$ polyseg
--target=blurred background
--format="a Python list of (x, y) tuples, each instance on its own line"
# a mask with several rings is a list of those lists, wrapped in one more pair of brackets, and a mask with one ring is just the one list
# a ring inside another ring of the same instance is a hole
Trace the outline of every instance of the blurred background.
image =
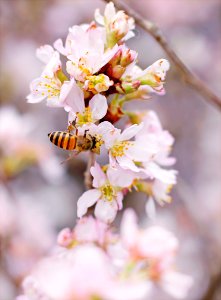
[[(61, 109), (52, 109), (41, 103), (37, 105), (27, 104), (25, 99), (29, 91), (29, 82), (40, 74), (42, 66), (35, 56), (36, 48), (44, 44), (51, 44), (58, 38), (65, 39), (69, 26), (90, 22), (93, 18), (95, 8), (99, 7), (103, 12), (104, 2), (96, 0), (0, 0), (1, 17), (0, 56), (1, 63), (0, 76), (0, 251), (0, 300), (11, 300), (18, 294), (21, 281), (38, 259), (50, 252), (51, 247), (56, 243), (56, 234), (61, 228), (74, 225), (76, 217), (76, 201), (84, 190), (83, 181), (83, 173), (86, 167), (86, 156), (81, 155), (65, 164), (59, 164), (69, 156), (63, 151), (54, 147), (49, 141), (47, 136), (48, 132), (65, 129), (67, 125), (67, 114)], [(175, 233), (180, 241), (180, 251), (177, 262), (179, 270), (194, 277), (194, 285), (187, 300), (221, 300), (221, 133), (221, 113), (205, 102), (202, 97), (184, 83), (173, 64), (167, 78), (166, 90), (167, 94), (163, 97), (154, 95), (150, 101), (136, 103), (136, 108), (156, 110), (164, 128), (169, 130), (176, 140), (172, 155), (177, 158), (176, 168), (179, 172), (178, 183), (173, 190), (173, 203), (162, 208), (158, 206), (156, 223), (161, 224)], [(219, 0), (127, 0), (128, 4), (144, 16), (158, 24), (177, 53), (191, 70), (197, 74), (217, 95), (221, 95), (221, 5)], [(136, 26), (136, 37), (128, 41), (128, 45), (139, 53), (139, 65), (144, 68), (160, 58), (167, 58), (159, 45), (146, 33)], [(125, 201), (125, 206), (132, 206), (138, 214), (140, 221), (145, 220), (145, 195), (135, 193), (128, 196)], [(157, 299), (172, 299), (160, 291)], [(114, 222), (117, 228), (121, 216)], [(135, 104), (130, 103), (130, 109), (134, 108)]]

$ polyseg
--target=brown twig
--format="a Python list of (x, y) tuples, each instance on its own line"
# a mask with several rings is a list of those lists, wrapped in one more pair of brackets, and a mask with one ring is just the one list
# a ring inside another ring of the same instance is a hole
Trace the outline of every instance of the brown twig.
[(92, 186), (92, 177), (90, 172), (90, 168), (94, 165), (95, 161), (95, 153), (91, 152), (89, 152), (89, 156), (87, 164), (87, 168), (84, 174), (84, 183), (87, 190), (91, 188)]
[[(114, 0), (111, 0), (118, 9), (125, 11), (125, 13), (131, 17), (133, 17), (136, 23), (147, 32), (159, 43), (166, 53), (169, 58), (171, 62), (173, 62), (179, 71), (186, 83), (194, 89), (209, 103), (213, 105), (221, 111), (221, 99), (217, 96), (208, 88), (206, 84), (193, 74), (181, 60), (170, 46), (160, 29), (155, 24), (150, 21), (143, 18), (139, 13), (135, 11), (125, 2), (118, 1)], [(108, 0), (104, 0), (105, 2), (109, 2)]]

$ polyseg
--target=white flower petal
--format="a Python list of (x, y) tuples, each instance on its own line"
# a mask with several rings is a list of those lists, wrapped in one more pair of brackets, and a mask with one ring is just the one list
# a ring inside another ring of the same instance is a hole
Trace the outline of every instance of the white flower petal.
[(132, 160), (139, 162), (144, 162), (148, 161), (152, 158), (153, 154), (149, 152), (148, 146), (147, 146), (144, 144), (135, 142), (134, 144), (129, 147), (128, 148), (125, 152), (128, 157)]
[(71, 111), (74, 113), (79, 112), (83, 112), (85, 108), (84, 100), (84, 96), (83, 92), (77, 85), (74, 80), (73, 78), (71, 81), (65, 81), (62, 86), (61, 89), (60, 96), (60, 100), (63, 104), (66, 111)]
[(115, 219), (117, 212), (118, 209), (116, 201), (106, 201), (101, 199), (101, 200), (98, 201), (95, 208), (95, 216), (100, 220), (106, 223), (111, 223)]
[(90, 207), (94, 205), (97, 201), (101, 195), (101, 193), (99, 190), (95, 189), (91, 189), (83, 193), (83, 195), (78, 199), (77, 206), (77, 215), (80, 219), (87, 211), (88, 207)]
[(156, 216), (156, 210), (155, 203), (152, 197), (149, 197), (146, 204), (145, 209), (146, 209), (146, 213), (150, 220), (155, 220)]
[(96, 22), (101, 25), (104, 25), (104, 17), (101, 15), (100, 10), (101, 9), (96, 9), (95, 12), (94, 17)]
[(55, 52), (52, 46), (48, 45), (46, 45), (39, 47), (36, 51), (36, 55), (38, 59), (42, 61), (43, 63), (47, 64), (50, 60), (54, 52)]
[(28, 103), (38, 103), (44, 100), (45, 98), (46, 97), (39, 94), (35, 94), (31, 93), (26, 97)]
[(137, 134), (143, 127), (143, 123), (138, 124), (140, 125), (135, 124), (127, 128), (123, 131), (119, 140), (121, 141), (128, 140), (129, 140)]
[(107, 100), (105, 96), (98, 94), (91, 99), (89, 103), (89, 107), (91, 108), (93, 119), (96, 121), (101, 119), (106, 115), (108, 106), (107, 104)]
[(129, 187), (132, 183), (135, 178), (137, 177), (137, 173), (131, 172), (133, 171), (123, 169), (119, 166), (118, 165), (115, 167), (109, 167), (107, 171), (107, 176), (110, 182), (113, 186), (125, 187)]
[(104, 15), (107, 21), (109, 21), (114, 18), (116, 14), (116, 10), (114, 5), (113, 2), (110, 2), (105, 6)]
[(125, 246), (132, 247), (136, 244), (138, 232), (137, 218), (135, 212), (131, 209), (126, 209), (123, 215), (122, 221), (121, 224), (121, 235), (123, 242), (127, 245)]
[(135, 172), (139, 172), (140, 171), (139, 169), (129, 157), (125, 156), (119, 157), (120, 156), (116, 157), (116, 159), (119, 164), (122, 168), (131, 170)]
[(177, 171), (175, 170), (165, 170), (161, 168), (156, 164), (154, 162), (150, 162), (148, 165), (148, 171), (151, 173), (152, 177), (156, 178), (166, 184), (172, 184), (172, 185), (176, 183), (176, 177)]
[(121, 210), (123, 207), (123, 199), (124, 197), (122, 192), (118, 192), (117, 194), (117, 198), (116, 201), (117, 199), (118, 210)]
[(172, 296), (172, 297), (180, 299), (184, 299), (187, 297), (189, 290), (191, 287), (193, 283), (193, 279), (189, 276), (181, 273), (176, 272), (171, 270), (171, 271), (164, 272), (161, 279), (160, 284), (164, 290)]
[(63, 47), (63, 43), (61, 39), (57, 39), (54, 43), (54, 48), (63, 55), (66, 56), (67, 54), (67, 52), (64, 46)]
[(94, 165), (95, 166), (92, 166), (90, 170), (91, 174), (93, 177), (93, 187), (97, 188), (101, 187), (105, 183), (107, 179), (105, 174), (102, 170), (100, 166), (96, 161)]

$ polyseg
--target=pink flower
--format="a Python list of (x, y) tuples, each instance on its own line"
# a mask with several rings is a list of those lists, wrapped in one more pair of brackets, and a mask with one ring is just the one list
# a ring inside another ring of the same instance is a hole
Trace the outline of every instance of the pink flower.
[(124, 214), (121, 226), (121, 230), (122, 242), (124, 246), (128, 251), (131, 260), (138, 263), (140, 267), (140, 271), (143, 272), (146, 270), (148, 279), (158, 283), (159, 286), (174, 297), (181, 299), (186, 297), (189, 290), (192, 284), (192, 277), (174, 271), (173, 267), (175, 255), (178, 248), (178, 241), (172, 233), (158, 226), (153, 226), (143, 230), (138, 229), (136, 217), (133, 211), (128, 209)]
[(157, 152), (154, 156), (154, 161), (163, 166), (169, 166), (175, 163), (175, 159), (171, 157), (168, 157), (171, 151), (172, 145), (173, 147), (174, 140), (173, 136), (167, 131), (163, 129), (159, 119), (157, 115), (154, 111), (146, 111), (148, 112), (139, 114), (139, 116), (144, 125), (142, 129), (136, 136), (136, 140), (139, 140), (144, 141), (148, 144), (156, 145), (154, 146), (158, 148)]
[(58, 97), (60, 93), (62, 83), (56, 75), (57, 71), (61, 70), (61, 65), (60, 56), (58, 52), (53, 49), (50, 45), (46, 45), (37, 49), (36, 55), (42, 62), (46, 64), (46, 65), (40, 77), (35, 79), (31, 82), (30, 87), (31, 93), (27, 97), (28, 103), (37, 103), (41, 101), (47, 97), (49, 101), (48, 103), (50, 107), (50, 100), (53, 106), (55, 101)]
[(55, 41), (55, 47), (58, 51), (67, 56), (68, 60), (67, 65), (67, 72), (77, 80), (83, 82), (86, 80), (90, 80), (88, 77), (93, 75), (99, 71), (103, 66), (107, 64), (117, 51), (118, 47), (117, 45), (111, 49), (105, 50), (105, 32), (103, 28), (98, 28), (94, 26), (89, 27), (81, 26), (74, 26), (69, 29), (69, 33), (67, 39), (65, 49), (63, 46), (61, 40)]
[(126, 70), (122, 77), (124, 81), (139, 81), (141, 85), (140, 89), (147, 94), (152, 93), (156, 93), (161, 95), (165, 95), (164, 84), (166, 73), (170, 67), (169, 62), (165, 59), (160, 59), (144, 70), (141, 69), (137, 66), (133, 64), (129, 65)]
[(79, 246), (71, 250), (66, 250), (58, 255), (47, 258), (39, 263), (32, 273), (32, 277), (28, 277), (23, 283), (24, 293), (28, 300), (36, 299), (38, 300), (43, 299), (50, 300), (48, 299), (58, 300), (62, 299), (69, 300), (75, 299), (82, 300), (87, 300), (92, 299), (93, 296), (104, 298), (107, 291), (111, 288), (112, 282), (112, 268), (108, 258), (104, 252), (97, 247), (89, 245)]
[(99, 220), (94, 218), (91, 216), (87, 217), (84, 217), (77, 221), (77, 223), (73, 230), (71, 230), (68, 228), (63, 229), (59, 234), (57, 240), (59, 245), (63, 247), (70, 247), (78, 245), (78, 244), (93, 243), (97, 244), (103, 247), (109, 242), (113, 239), (112, 234), (109, 229), (107, 224)]
[(128, 39), (134, 36), (134, 34), (132, 31), (135, 27), (133, 18), (129, 17), (122, 11), (118, 11), (117, 13), (113, 3), (111, 2), (106, 5), (104, 13), (104, 16), (101, 15), (99, 9), (96, 9), (95, 14), (95, 20), (101, 25), (105, 26), (105, 27), (107, 34), (107, 44), (108, 46), (112, 46), (122, 39), (124, 38), (124, 40)]
[(121, 133), (121, 130), (116, 128), (110, 124), (106, 127), (106, 133), (103, 137), (105, 142), (106, 147), (109, 151), (110, 164), (115, 167), (117, 162), (121, 168), (131, 170), (135, 172), (139, 172), (140, 170), (135, 163), (136, 162), (148, 161), (152, 155), (152, 150), (147, 144), (146, 148), (141, 141), (130, 141), (130, 139), (134, 137), (142, 129), (143, 125), (142, 123), (138, 125), (133, 125), (127, 128)]
[(129, 187), (132, 183), (134, 179), (134, 175), (132, 172), (118, 168), (114, 169), (110, 167), (107, 170), (106, 175), (102, 170), (99, 164), (95, 163), (94, 167), (91, 168), (91, 173), (93, 177), (93, 185), (94, 189), (89, 190), (84, 193), (78, 200), (78, 209), (77, 213), (80, 218), (86, 213), (88, 208), (92, 206), (96, 203), (95, 211), (95, 215), (98, 219), (103, 221), (107, 223), (111, 223), (115, 218), (118, 210), (122, 210), (123, 191), (122, 193), (123, 188)]
[(84, 96), (83, 92), (75, 83), (72, 88), (70, 92), (69, 90), (69, 86), (67, 86), (67, 90), (68, 96), (66, 97), (64, 96), (65, 100), (64, 101), (64, 106), (65, 110), (69, 112), (69, 121), (71, 121), (75, 120), (77, 126), (81, 126), (85, 125), (92, 124), (101, 119), (106, 115), (108, 106), (107, 107), (107, 102), (106, 97), (100, 94), (94, 95), (90, 101), (89, 100), (89, 105), (85, 108)]

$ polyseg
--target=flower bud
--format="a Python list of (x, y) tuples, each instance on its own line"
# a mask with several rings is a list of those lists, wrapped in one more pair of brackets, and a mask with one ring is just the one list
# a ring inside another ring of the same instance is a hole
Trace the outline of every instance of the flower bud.
[(100, 24), (105, 26), (106, 30), (107, 42), (107, 46), (111, 48), (122, 39), (129, 33), (134, 29), (134, 19), (126, 15), (124, 11), (118, 11), (117, 13), (113, 3), (111, 2), (107, 4), (104, 12), (104, 16), (101, 15), (99, 10), (98, 8), (95, 12), (95, 20)]
[(126, 94), (134, 92), (140, 87), (140, 82), (139, 80), (135, 80), (137, 81), (129, 82), (124, 81), (120, 84), (116, 84), (115, 86), (117, 91), (122, 94)]
[(58, 235), (57, 240), (58, 245), (62, 247), (66, 247), (70, 246), (73, 241), (73, 234), (71, 230), (69, 229), (71, 228), (64, 228), (63, 231), (62, 229)]
[(136, 60), (137, 56), (137, 52), (133, 50), (126, 48), (128, 47), (122, 46), (122, 52), (121, 56), (120, 65), (123, 67), (125, 67), (132, 63), (132, 62)]

